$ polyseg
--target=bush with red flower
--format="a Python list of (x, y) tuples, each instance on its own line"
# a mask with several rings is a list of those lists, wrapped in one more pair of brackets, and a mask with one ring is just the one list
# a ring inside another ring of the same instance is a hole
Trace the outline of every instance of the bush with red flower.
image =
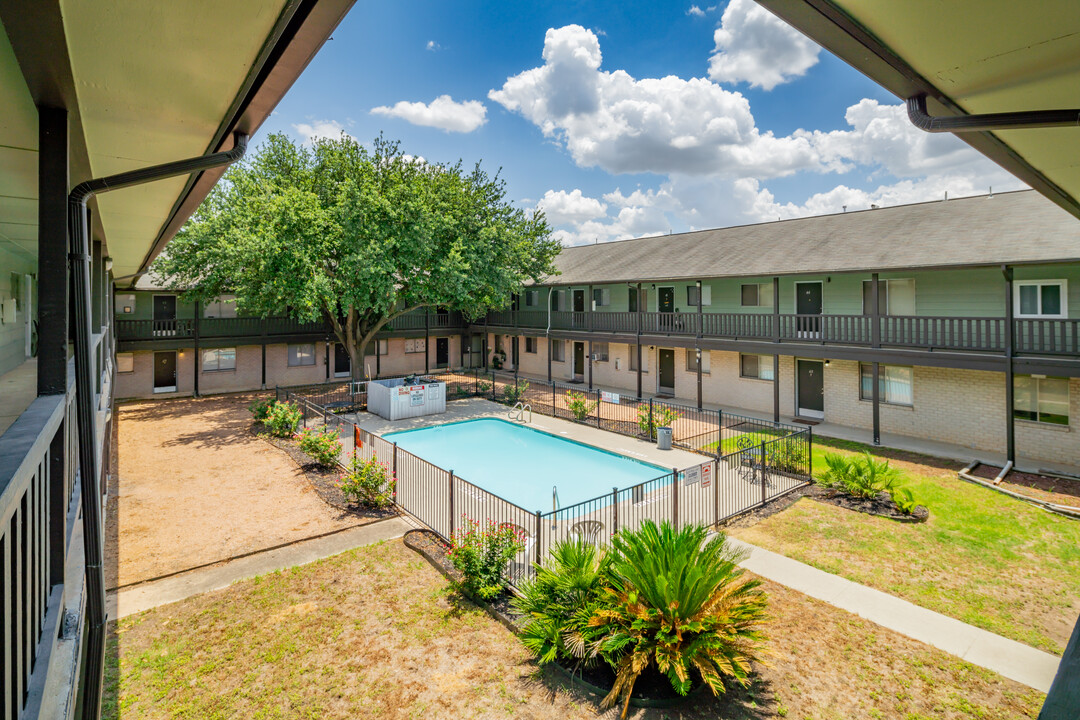
[(462, 527), (455, 531), (448, 554), (453, 565), (462, 575), (465, 589), (482, 599), (489, 600), (499, 595), (506, 587), (508, 582), (505, 571), (510, 560), (526, 547), (526, 535), (524, 530), (514, 525), (489, 520), (483, 528), (480, 523), (463, 515)]
[(392, 506), (396, 492), (396, 478), (387, 463), (378, 461), (375, 456), (365, 460), (357, 456), (355, 452), (351, 456), (346, 471), (341, 477), (339, 486), (346, 498), (368, 509), (382, 510)]

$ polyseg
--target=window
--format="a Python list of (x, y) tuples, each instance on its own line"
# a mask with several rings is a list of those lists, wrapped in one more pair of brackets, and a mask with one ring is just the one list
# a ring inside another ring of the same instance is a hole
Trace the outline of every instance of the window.
[(1014, 283), (1014, 313), (1017, 318), (1067, 318), (1066, 310), (1067, 284), (1065, 280), (1045, 280), (1043, 281), (1027, 281)]
[(551, 310), (554, 311), (559, 311), (563, 310), (565, 305), (564, 296), (564, 290), (556, 290), (551, 292), (550, 298)]
[[(636, 287), (629, 288), (628, 301), (628, 312), (638, 312), (639, 308), (639, 293)], [(641, 311), (647, 311), (647, 290), (643, 289), (640, 291)]]
[(224, 295), (211, 302), (207, 302), (204, 307), (204, 318), (232, 318), (236, 317), (235, 295)]
[(525, 353), (536, 354), (537, 352), (537, 338), (533, 337), (525, 337)]
[(593, 299), (594, 307), (610, 306), (611, 302), (610, 292), (610, 288), (593, 288)]
[(426, 353), (426, 338), (416, 338), (414, 339), (405, 339), (405, 353)]
[[(697, 372), (697, 350), (693, 349), (686, 349), (686, 368), (688, 372)], [(707, 350), (701, 350), (701, 357), (702, 373), (707, 375), (710, 371), (710, 352)]]
[(292, 367), (301, 366), (311, 366), (315, 365), (315, 347), (314, 343), (309, 343), (305, 344), (294, 344), (288, 346), (288, 366)]
[(606, 342), (593, 342), (591, 345), (591, 352), (597, 362), (607, 362), (609, 359), (609, 344)]
[(388, 339), (380, 339), (375, 342), (377, 356), (384, 356), (384, 357), (388, 355)]
[[(916, 314), (915, 303), (915, 284), (914, 279), (889, 279), (878, 281), (878, 296), (879, 314), (897, 316), (911, 316)], [(863, 315), (872, 315), (873, 303), (873, 298), (872, 294), (873, 286), (872, 280), (864, 280), (862, 285), (863, 297)]]
[(560, 339), (553, 339), (550, 341), (551, 347), (551, 358), (553, 362), (564, 362), (564, 341)]
[[(698, 289), (696, 285), (687, 287), (687, 305), (695, 307), (698, 305)], [(711, 287), (703, 284), (701, 289), (701, 293), (703, 297), (703, 304), (706, 306), (711, 305)]]
[[(636, 372), (637, 368), (638, 345), (628, 345), (630, 355), (629, 370)], [(648, 373), (648, 353), (647, 348), (641, 347), (642, 373)]]
[(1037, 376), (1033, 375), (1016, 375), (1014, 379), (1014, 403), (1013, 414), (1015, 418), (1057, 425), (1069, 425), (1069, 382), (1067, 378)]
[(115, 296), (116, 307), (119, 311), (120, 314), (134, 314), (136, 307), (136, 295), (132, 294), (121, 294)]
[(771, 308), (773, 305), (772, 283), (757, 283), (755, 284), (743, 284), (741, 287), (741, 305), (744, 307), (762, 307)]
[(539, 290), (525, 290), (525, 307), (534, 307), (539, 305)]
[(235, 370), (236, 364), (236, 353), (235, 348), (206, 349), (202, 353), (202, 372)]
[(116, 353), (116, 365), (118, 373), (130, 373), (134, 371), (134, 358), (132, 352)]
[[(913, 406), (913, 368), (906, 366), (879, 365), (879, 396), (881, 402), (888, 404), (909, 406)], [(873, 390), (873, 368), (871, 364), (860, 364), (860, 400), (872, 400)]]
[(774, 378), (774, 361), (772, 356), (768, 355), (752, 355), (742, 354), (740, 357), (740, 377), (772, 381)]

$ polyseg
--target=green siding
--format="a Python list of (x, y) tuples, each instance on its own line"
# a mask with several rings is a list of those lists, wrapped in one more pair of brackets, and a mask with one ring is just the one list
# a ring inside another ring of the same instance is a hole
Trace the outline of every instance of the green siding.
[[(880, 279), (915, 279), (915, 314), (924, 316), (1003, 317), (1005, 313), (1005, 283), (999, 268), (971, 268), (946, 270), (927, 270), (881, 273)], [(783, 276), (779, 278), (780, 312), (786, 314), (795, 313), (795, 287), (798, 282), (819, 280), (822, 284), (823, 310), (824, 314), (845, 315), (862, 315), (862, 282), (872, 280), (870, 271), (863, 273), (846, 273), (829, 275)], [(772, 277), (704, 279), (703, 286), (711, 287), (711, 303), (703, 307), (706, 313), (772, 313), (772, 307), (742, 307), (741, 302), (741, 285), (751, 283), (772, 284)], [(1080, 317), (1080, 263), (1016, 267), (1014, 273), (1015, 279), (1065, 279), (1068, 284), (1068, 314), (1070, 318)], [(693, 312), (697, 307), (687, 305), (687, 289), (697, 283), (681, 281), (641, 284), (648, 295), (648, 311), (657, 311), (659, 287), (675, 287), (675, 308), (684, 312)], [(609, 288), (612, 305), (597, 308), (598, 311), (620, 312), (628, 310), (628, 286), (624, 283), (592, 286)], [(586, 290), (586, 310), (590, 299), (587, 286), (574, 286)], [(568, 291), (566, 309), (572, 309), (571, 295)]]

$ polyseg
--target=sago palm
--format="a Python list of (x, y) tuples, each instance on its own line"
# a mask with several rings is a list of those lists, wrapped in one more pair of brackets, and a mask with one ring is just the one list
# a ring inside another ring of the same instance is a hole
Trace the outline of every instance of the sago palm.
[(575, 658), (567, 644), (580, 637), (582, 627), (588, 616), (581, 617), (582, 611), (590, 606), (599, 596), (602, 578), (606, 571), (608, 563), (602, 549), (578, 539), (557, 543), (552, 547), (544, 564), (536, 566), (536, 578), (522, 586), (522, 595), (514, 600), (514, 607), (526, 617), (520, 636), (522, 643), (536, 655), (539, 663), (544, 664), (559, 659)]
[(752, 661), (759, 659), (764, 638), (759, 628), (766, 618), (767, 597), (756, 579), (741, 579), (740, 554), (727, 546), (723, 534), (706, 541), (707, 529), (695, 526), (678, 531), (665, 522), (660, 526), (646, 520), (639, 530), (618, 535), (613, 540), (609, 585), (604, 588), (589, 617), (585, 634), (589, 654), (604, 657), (617, 671), (614, 686), (603, 702), (605, 708), (623, 700), (622, 718), (626, 716), (635, 681), (652, 662), (668, 677), (677, 693), (686, 694), (693, 687), (692, 671), (696, 671), (716, 696), (725, 691), (725, 677), (747, 685)]

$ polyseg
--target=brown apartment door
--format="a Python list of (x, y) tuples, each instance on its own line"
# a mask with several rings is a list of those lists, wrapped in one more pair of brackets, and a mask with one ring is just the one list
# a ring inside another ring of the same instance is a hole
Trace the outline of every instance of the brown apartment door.
[(445, 337), (436, 338), (436, 368), (446, 368), (449, 364), (449, 338)]
[(799, 282), (795, 284), (796, 294), (796, 308), (799, 336), (813, 338), (820, 336), (821, 328), (821, 316), (823, 308), (822, 295), (822, 282)]
[(675, 353), (673, 349), (658, 349), (658, 392), (665, 394), (674, 394), (675, 376)]
[(578, 381), (584, 381), (585, 352), (584, 343), (580, 342), (574, 342), (573, 359), (573, 371), (574, 379)]
[(585, 315), (585, 290), (576, 289), (572, 291), (573, 317), (573, 327), (586, 327), (587, 319)]
[(155, 336), (171, 336), (176, 334), (176, 297), (172, 295), (154, 295), (153, 300), (153, 330)]
[(797, 387), (798, 415), (803, 417), (820, 419), (824, 417), (824, 408), (823, 361), (801, 360), (797, 361)]

